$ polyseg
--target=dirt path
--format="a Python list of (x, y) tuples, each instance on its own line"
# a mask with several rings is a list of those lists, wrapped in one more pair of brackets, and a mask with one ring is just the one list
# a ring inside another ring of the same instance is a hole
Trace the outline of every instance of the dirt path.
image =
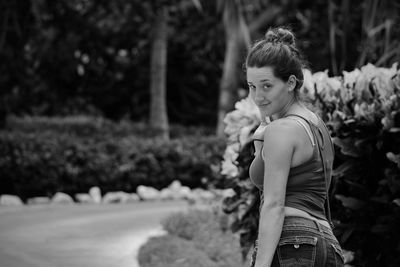
[(136, 253), (141, 244), (151, 235), (162, 234), (160, 220), (172, 212), (187, 209), (187, 204), (183, 201), (171, 201), (167, 202), (142, 202), (127, 204), (89, 205), (55, 206), (48, 205), (44, 206), (27, 206), (15, 208), (0, 207), (0, 262), (2, 267), (39, 267), (90, 266), (103, 267), (133, 267), (137, 267)]

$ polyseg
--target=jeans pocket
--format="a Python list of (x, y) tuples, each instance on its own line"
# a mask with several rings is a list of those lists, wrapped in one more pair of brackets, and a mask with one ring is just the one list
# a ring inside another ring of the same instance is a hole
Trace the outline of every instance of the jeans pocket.
[(341, 245), (335, 244), (331, 244), (331, 245), (334, 249), (335, 253), (335, 257), (336, 265), (337, 267), (344, 266), (344, 255), (342, 250), (340, 246)]
[(277, 249), (278, 257), (280, 266), (302, 266), (313, 267), (315, 262), (317, 243), (318, 237), (297, 235), (295, 236), (282, 237), (279, 241)]

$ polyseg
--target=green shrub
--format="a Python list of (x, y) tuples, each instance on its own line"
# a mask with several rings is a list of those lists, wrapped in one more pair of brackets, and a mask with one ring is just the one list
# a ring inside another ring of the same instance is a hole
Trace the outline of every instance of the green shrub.
[(187, 240), (193, 240), (198, 231), (202, 225), (207, 224), (215, 223), (213, 216), (210, 216), (210, 212), (206, 210), (199, 210), (196, 212), (191, 212), (187, 213), (177, 212), (168, 217), (162, 221), (163, 228), (171, 234)]
[[(98, 135), (102, 136), (107, 135), (111, 135), (112, 137), (131, 136), (133, 135), (137, 137), (146, 138), (154, 137), (155, 133), (145, 122), (137, 122), (133, 123), (127, 120), (121, 120), (117, 122), (112, 121), (103, 117), (97, 117), (85, 115), (80, 115), (60, 117), (31, 116), (19, 117), (11, 115), (6, 118), (6, 130), (29, 133), (42, 133), (47, 131), (61, 133), (67, 133), (75, 135), (93, 137)], [(170, 124), (170, 138), (179, 138), (187, 136), (212, 136), (214, 129), (208, 127), (192, 126), (189, 127), (175, 124)]]
[(227, 215), (222, 212), (218, 207), (210, 210), (204, 209), (192, 209), (185, 213), (181, 212), (175, 213), (171, 215), (162, 221), (162, 224), (165, 230), (170, 234), (192, 242), (196, 248), (206, 253), (210, 259), (214, 261), (220, 267), (227, 267), (242, 266), (242, 259), (240, 253), (240, 246), (238, 236), (233, 234), (228, 228)]
[(224, 139), (211, 136), (187, 136), (173, 139), (168, 142), (163, 142), (154, 138), (142, 138), (135, 135), (112, 135), (107, 133), (90, 135), (77, 135), (80, 130), (63, 132), (61, 128), (41, 131), (21, 130), (0, 131), (0, 194), (6, 193), (19, 195), (23, 199), (30, 197), (42, 195), (50, 196), (59, 190), (73, 195), (78, 192), (86, 192), (92, 186), (99, 186), (103, 192), (122, 190), (129, 192), (135, 191), (138, 185), (152, 186), (158, 189), (166, 187), (174, 180), (179, 180), (184, 185), (191, 187), (205, 187), (201, 179), (206, 176), (210, 182), (220, 181), (218, 167), (225, 145)]
[(7, 117), (6, 124), (6, 130), (30, 133), (42, 133), (47, 131), (61, 133), (67, 133), (81, 135), (91, 136), (98, 133), (106, 133), (111, 131), (115, 134), (120, 132), (132, 130), (129, 124), (122, 122), (118, 124), (114, 123), (111, 121), (101, 117), (97, 117), (82, 115), (63, 117), (28, 116), (22, 117), (17, 117), (11, 115)]
[(163, 236), (150, 238), (139, 250), (138, 255), (138, 259), (140, 267), (218, 267), (218, 265), (209, 258), (207, 254), (195, 247), (194, 243), (172, 235), (167, 235)]
[(209, 205), (207, 209), (193, 208), (189, 208), (188, 212), (178, 212), (174, 213), (162, 220), (162, 224), (164, 229), (169, 233), (188, 240), (192, 240), (200, 227), (206, 226), (209, 230), (214, 231), (221, 231), (223, 232), (228, 231), (228, 216), (217, 206), (213, 207)]

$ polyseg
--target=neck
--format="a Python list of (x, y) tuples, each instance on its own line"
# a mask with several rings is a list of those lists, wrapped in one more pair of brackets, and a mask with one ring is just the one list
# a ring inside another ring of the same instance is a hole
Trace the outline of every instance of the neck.
[(294, 96), (286, 103), (286, 104), (283, 108), (274, 115), (271, 117), (275, 120), (283, 117), (290, 112), (289, 112), (296, 102), (296, 100)]

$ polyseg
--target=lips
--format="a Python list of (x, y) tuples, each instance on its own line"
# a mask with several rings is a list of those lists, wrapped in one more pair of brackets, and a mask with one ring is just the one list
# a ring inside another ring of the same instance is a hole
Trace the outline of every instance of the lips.
[(261, 107), (262, 106), (266, 106), (270, 104), (270, 103), (266, 104), (257, 105)]

